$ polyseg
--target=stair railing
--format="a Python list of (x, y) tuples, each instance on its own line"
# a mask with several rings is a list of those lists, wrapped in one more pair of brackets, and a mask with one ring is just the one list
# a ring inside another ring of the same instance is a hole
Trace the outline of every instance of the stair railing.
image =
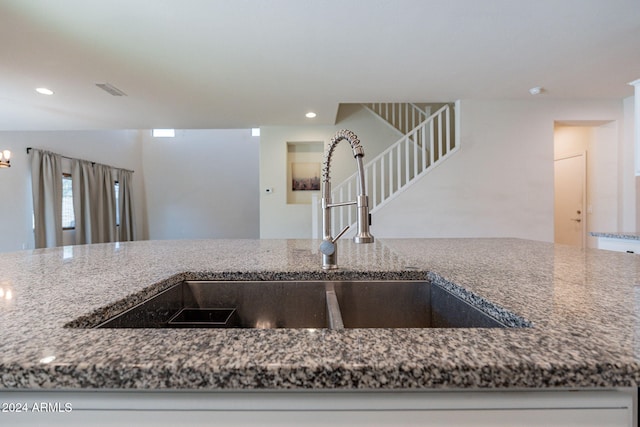
[(424, 110), (413, 103), (364, 103), (363, 106), (375, 114), (388, 124), (404, 135), (408, 133), (422, 122), (427, 119), (429, 115)]
[[(455, 144), (455, 138), (452, 138), (451, 106), (447, 104), (417, 125), (391, 146), (365, 164), (364, 169), (370, 212), (374, 213), (384, 205), (401, 193), (418, 178), (451, 155), (458, 148)], [(357, 195), (357, 176), (355, 173), (341, 183), (335, 186), (332, 191), (332, 200), (334, 204), (354, 200)], [(353, 205), (335, 208), (332, 217), (332, 232), (340, 231), (347, 225), (353, 225), (356, 220), (356, 211)]]

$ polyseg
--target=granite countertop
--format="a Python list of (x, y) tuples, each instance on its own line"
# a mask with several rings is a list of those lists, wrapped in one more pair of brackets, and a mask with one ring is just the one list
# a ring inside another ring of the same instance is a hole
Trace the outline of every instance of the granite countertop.
[(590, 235), (594, 237), (600, 237), (613, 238), (631, 240), (640, 240), (640, 233), (634, 232), (590, 232)]
[[(370, 245), (356, 245), (346, 240), (339, 243), (339, 272), (322, 272), (317, 240), (227, 240), (153, 241), (79, 246), (0, 254), (0, 389), (383, 389), (427, 389), (628, 387), (640, 385), (640, 259), (619, 253), (514, 239), (380, 239)], [(491, 302), (529, 322), (531, 327), (487, 329), (94, 329), (68, 326), (89, 326), (115, 307), (122, 307), (185, 278), (219, 278), (262, 279), (285, 278), (429, 278), (458, 288), (466, 299)]]

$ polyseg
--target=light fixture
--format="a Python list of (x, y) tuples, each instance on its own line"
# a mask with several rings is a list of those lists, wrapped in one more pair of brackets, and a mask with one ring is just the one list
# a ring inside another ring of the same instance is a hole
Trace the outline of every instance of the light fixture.
[(152, 136), (155, 137), (175, 137), (175, 129), (153, 129), (152, 132)]
[(529, 88), (529, 93), (532, 95), (538, 95), (542, 93), (543, 89), (542, 87), (538, 86), (537, 86), (530, 89)]
[(260, 136), (260, 128), (252, 128), (251, 131), (251, 135), (254, 136)]
[(44, 95), (53, 95), (54, 93), (53, 91), (47, 88), (41, 87), (35, 89), (36, 91), (37, 92)]
[(314, 112), (309, 112), (304, 115), (308, 118), (314, 118), (318, 115)]
[(11, 167), (10, 161), (11, 153), (9, 150), (5, 150), (1, 152), (0, 153), (0, 168), (7, 168)]

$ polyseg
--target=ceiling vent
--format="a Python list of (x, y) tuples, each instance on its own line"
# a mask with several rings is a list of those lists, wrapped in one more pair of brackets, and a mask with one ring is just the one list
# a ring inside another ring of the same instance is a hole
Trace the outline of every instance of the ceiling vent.
[(124, 92), (109, 83), (96, 83), (96, 86), (100, 88), (113, 96), (128, 96)]

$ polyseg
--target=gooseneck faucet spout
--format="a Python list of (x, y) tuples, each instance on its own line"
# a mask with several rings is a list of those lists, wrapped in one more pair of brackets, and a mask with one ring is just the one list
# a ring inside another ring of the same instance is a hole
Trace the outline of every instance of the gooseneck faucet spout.
[[(322, 269), (337, 269), (337, 249), (336, 242), (347, 230), (349, 226), (345, 227), (335, 238), (331, 236), (331, 208), (341, 206), (357, 204), (357, 233), (354, 237), (354, 243), (372, 243), (374, 239), (369, 230), (370, 220), (368, 201), (365, 185), (365, 178), (363, 162), (364, 151), (357, 136), (349, 130), (339, 130), (331, 140), (330, 144), (325, 154), (322, 172), (322, 219), (323, 241), (320, 247), (322, 254)], [(358, 193), (356, 201), (338, 203), (332, 204), (331, 197), (330, 166), (333, 153), (338, 143), (345, 139), (350, 145), (357, 164), (358, 176)]]

